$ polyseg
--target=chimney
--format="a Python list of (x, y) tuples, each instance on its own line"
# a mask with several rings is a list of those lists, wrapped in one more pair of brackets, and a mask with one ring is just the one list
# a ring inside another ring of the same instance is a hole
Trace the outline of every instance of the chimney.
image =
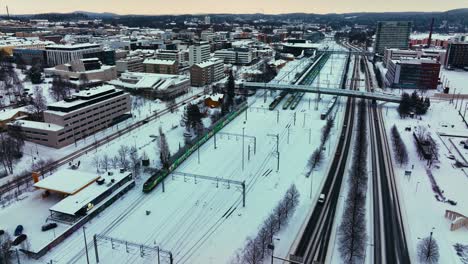
[(425, 47), (429, 48), (431, 46), (432, 38), (433, 29), (434, 23), (434, 18), (432, 18), (431, 23), (429, 36), (427, 46)]

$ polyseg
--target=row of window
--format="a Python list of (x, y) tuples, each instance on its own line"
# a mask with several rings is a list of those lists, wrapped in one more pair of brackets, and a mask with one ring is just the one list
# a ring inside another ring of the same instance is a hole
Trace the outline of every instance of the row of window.
[[(86, 111), (84, 111), (80, 113), (75, 114), (75, 115), (64, 118), (64, 120), (68, 120), (74, 118), (75, 118), (86, 113), (88, 113), (92, 111), (95, 111), (99, 109), (103, 108), (107, 106), (112, 105), (121, 101), (125, 101), (126, 99), (126, 97), (124, 97), (119, 99), (108, 103), (104, 104), (100, 106), (95, 107)], [(79, 121), (82, 121), (86, 118), (84, 118)], [(97, 113), (92, 116), (99, 114)], [(86, 117), (89, 118), (90, 116)]]

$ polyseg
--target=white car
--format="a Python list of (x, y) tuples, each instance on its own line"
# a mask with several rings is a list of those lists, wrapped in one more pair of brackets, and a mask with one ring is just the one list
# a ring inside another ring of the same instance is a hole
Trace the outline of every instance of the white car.
[(323, 194), (320, 194), (318, 201), (318, 203), (322, 203), (322, 205), (325, 201), (325, 194), (321, 193)]

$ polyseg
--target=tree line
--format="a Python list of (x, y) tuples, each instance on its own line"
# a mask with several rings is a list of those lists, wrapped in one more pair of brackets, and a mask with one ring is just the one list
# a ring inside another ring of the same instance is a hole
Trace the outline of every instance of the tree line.
[(344, 209), (342, 217), (341, 223), (338, 229), (338, 245), (341, 258), (344, 263), (361, 263), (365, 255), (365, 247), (367, 238), (366, 221), (366, 204), (367, 182), (368, 178), (367, 171), (367, 151), (368, 143), (367, 139), (366, 104), (365, 100), (360, 100), (358, 108), (357, 125), (357, 133), (353, 151), (353, 160), (348, 179), (348, 190)]
[(329, 138), (331, 133), (331, 131), (334, 126), (334, 118), (330, 116), (327, 119), (326, 123), (322, 129), (322, 132), (320, 144), (318, 148), (314, 151), (310, 157), (308, 162), (308, 166), (309, 170), (308, 175), (316, 168), (320, 165), (323, 159), (323, 152), (324, 146), (326, 142)]
[(406, 165), (408, 161), (408, 154), (406, 146), (402, 139), (400, 134), (396, 126), (394, 124), (391, 130), (391, 136), (392, 140), (395, 159), (400, 165)]
[(293, 214), (299, 202), (299, 198), (300, 194), (294, 184), (289, 188), (284, 196), (263, 223), (255, 237), (248, 238), (244, 247), (237, 252), (232, 262), (237, 264), (241, 263), (252, 264), (261, 264), (265, 258), (271, 254), (270, 250), (268, 250), (268, 246), (273, 244), (274, 237), (280, 230), (282, 226), (286, 225)]

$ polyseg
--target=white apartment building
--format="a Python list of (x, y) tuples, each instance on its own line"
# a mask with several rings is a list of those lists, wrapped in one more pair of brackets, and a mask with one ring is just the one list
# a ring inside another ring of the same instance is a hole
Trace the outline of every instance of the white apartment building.
[(103, 51), (101, 45), (97, 44), (77, 44), (73, 45), (52, 45), (45, 47), (46, 51), (47, 59), (47, 65), (52, 66), (69, 63), (69, 62), (79, 60), (84, 58), (83, 54), (97, 54)]
[(48, 105), (46, 111), (44, 111), (44, 122), (40, 122), (25, 120), (19, 120), (12, 124), (20, 125), (23, 132), (27, 140), (40, 144), (56, 148), (64, 147), (99, 131), (121, 121), (124, 116), (131, 111), (131, 102), (129, 94), (115, 88), (114, 86), (108, 85), (81, 91), (73, 95), (68, 99)]
[(251, 50), (247, 48), (237, 48), (235, 49), (227, 49), (219, 50), (215, 51), (214, 56), (216, 58), (222, 59), (226, 64), (235, 64), (246, 65), (251, 63), (254, 58), (253, 54)]
[(122, 59), (116, 61), (116, 68), (118, 73), (122, 73), (127, 71), (132, 72), (142, 72), (144, 71), (144, 67), (143, 63), (145, 59), (143, 57), (137, 56), (133, 56), (135, 57), (129, 57)]
[(208, 42), (198, 42), (200, 43), (196, 43), (193, 45), (189, 46), (189, 66), (200, 63), (206, 61), (210, 58), (210, 46)]

